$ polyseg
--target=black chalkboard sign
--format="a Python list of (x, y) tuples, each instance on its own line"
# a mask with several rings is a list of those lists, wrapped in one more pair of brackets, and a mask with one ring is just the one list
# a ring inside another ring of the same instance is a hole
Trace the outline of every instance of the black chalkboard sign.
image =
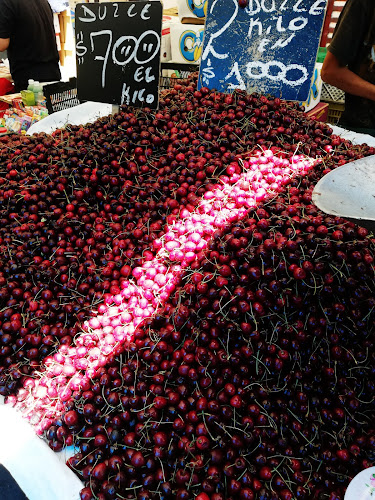
[(147, 106), (155, 109), (158, 104), (158, 91), (160, 67), (160, 56), (162, 17), (162, 4), (157, 1), (148, 2), (144, 1), (134, 2), (109, 2), (94, 4), (77, 4), (75, 15), (76, 37), (77, 85), (78, 96), (81, 101), (105, 102), (115, 104), (125, 104), (137, 107)]
[(249, 0), (246, 8), (239, 7), (238, 0), (209, 0), (207, 12), (205, 33), (199, 77), (199, 86), (205, 86), (225, 92), (230, 92), (237, 88), (253, 92), (269, 94), (289, 100), (305, 101), (308, 97), (324, 18), (327, 0)]

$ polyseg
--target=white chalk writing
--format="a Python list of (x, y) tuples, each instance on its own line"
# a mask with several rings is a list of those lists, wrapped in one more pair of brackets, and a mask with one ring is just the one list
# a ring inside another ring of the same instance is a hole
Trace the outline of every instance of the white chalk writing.
[[(78, 16), (79, 21), (87, 23), (91, 22), (100, 21), (104, 21), (108, 17), (112, 17), (114, 18), (119, 17), (119, 7), (118, 3), (114, 3), (109, 5), (105, 4), (99, 5), (97, 13), (91, 8), (86, 5), (82, 4), (81, 7), (84, 14)], [(141, 3), (139, 7), (132, 3), (128, 8), (127, 13), (128, 18), (132, 18), (137, 16), (143, 20), (149, 20), (150, 18), (149, 12), (150, 8), (150, 4), (148, 3), (145, 5)]]
[[(260, 79), (267, 78), (274, 81), (281, 81), (286, 84), (294, 87), (300, 85), (306, 81), (308, 77), (307, 69), (303, 66), (298, 64), (294, 64), (286, 65), (280, 62), (276, 61), (263, 62), (259, 61), (248, 62), (246, 66), (246, 71), (249, 77), (253, 79)], [(286, 74), (293, 72), (302, 75), (295, 79), (288, 79)], [(276, 68), (278, 70), (276, 73), (272, 73), (272, 68)]]
[[(232, 0), (234, 8), (234, 12), (225, 24), (211, 35), (202, 55), (202, 59), (206, 59), (211, 52), (215, 58), (220, 59), (224, 59), (228, 57), (228, 53), (224, 54), (220, 54), (214, 49), (212, 44), (214, 40), (224, 33), (230, 27), (232, 23), (235, 19), (237, 15), (238, 9), (238, 4), (237, 0)], [(210, 10), (210, 14), (214, 13), (216, 5), (218, 4), (218, 0), (214, 0)]]
[(261, 12), (267, 13), (287, 11), (288, 10), (294, 12), (300, 13), (305, 12), (311, 15), (320, 15), (324, 12), (326, 4), (326, 0), (315, 0), (312, 4), (309, 2), (307, 2), (311, 4), (308, 8), (304, 7), (301, 8), (300, 5), (304, 3), (304, 0), (283, 0), (280, 5), (274, 0), (249, 0), (249, 4), (246, 10), (249, 15), (255, 15)]
[(125, 104), (130, 105), (135, 104), (140, 101), (141, 103), (145, 102), (148, 104), (152, 104), (156, 97), (152, 94), (147, 94), (145, 97), (144, 95), (146, 91), (145, 89), (137, 89), (132, 92), (130, 87), (124, 82), (123, 86), (121, 98), (121, 104)]
[[(223, 15), (224, 0), (214, 0), (208, 12), (206, 23), (206, 32), (201, 65), (202, 80), (220, 89), (221, 84), (227, 91), (236, 88), (254, 88), (260, 81), (267, 82), (274, 88), (277, 83), (295, 90), (309, 80), (311, 68), (309, 57), (317, 46), (327, 0), (248, 0), (248, 6), (244, 9), (239, 8), (237, 0), (225, 1), (225, 15)], [(309, 33), (309, 43), (313, 48), (305, 51), (305, 33)], [(207, 61), (210, 56), (210, 64), (207, 68)], [(226, 68), (218, 72), (217, 67)], [(266, 83), (259, 88), (266, 89)], [(243, 50), (238, 50), (240, 42)], [(297, 46), (300, 39), (302, 46)]]
[[(87, 82), (87, 70), (92, 74), (89, 95), (100, 96), (101, 90), (109, 91), (113, 88), (117, 88), (117, 103), (135, 105), (141, 103), (151, 104), (157, 102), (158, 88), (158, 77), (161, 42), (161, 26), (162, 6), (160, 2), (143, 2), (107, 3), (87, 6), (81, 4), (77, 6), (76, 19), (76, 49), (78, 68), (78, 84), (80, 80), (80, 75), (84, 75)], [(156, 31), (160, 26), (160, 32)]]
[[(139, 39), (130, 35), (122, 36), (112, 45), (113, 38), (111, 30), (103, 30), (90, 33), (91, 52), (95, 54), (95, 39), (98, 37), (109, 37), (104, 55), (95, 55), (93, 60), (103, 61), (102, 72), (102, 86), (104, 89), (106, 82), (106, 71), (109, 58), (111, 55), (113, 63), (119, 66), (124, 66), (134, 59), (137, 64), (146, 64), (152, 60), (160, 51), (160, 37), (154, 30), (148, 30), (141, 35)], [(147, 36), (149, 38), (148, 43), (142, 43)], [(82, 53), (82, 47), (79, 46), (80, 53)]]
[(234, 83), (229, 83), (228, 88), (228, 90), (233, 90), (236, 88), (240, 88), (241, 90), (245, 90), (246, 86), (241, 76), (237, 62), (235, 62), (230, 72), (227, 76), (226, 74), (225, 80), (228, 80), (234, 76), (236, 78), (237, 82), (238, 83), (232, 84)]

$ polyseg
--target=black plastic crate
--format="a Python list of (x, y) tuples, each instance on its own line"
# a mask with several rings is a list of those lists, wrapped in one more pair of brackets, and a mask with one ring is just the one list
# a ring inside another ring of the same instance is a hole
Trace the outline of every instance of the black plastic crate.
[(163, 90), (171, 88), (176, 84), (182, 83), (186, 80), (185, 79), (181, 77), (171, 77), (161, 76), (159, 80), (159, 86), (160, 90)]
[[(178, 63), (161, 63), (161, 75), (159, 81), (159, 86), (160, 90), (163, 90), (171, 88), (176, 84), (185, 83), (187, 78), (191, 76), (194, 73), (199, 71), (199, 65), (186, 64)], [(166, 70), (170, 70), (175, 71), (176, 76), (166, 76), (165, 73)]]
[(67, 82), (58, 82), (51, 84), (45, 85), (43, 88), (43, 93), (46, 99), (46, 105), (49, 115), (59, 111), (71, 108), (80, 104), (77, 93), (77, 78), (72, 78)]
[[(43, 93), (46, 99), (46, 106), (49, 114), (52, 114), (58, 111), (68, 109), (81, 104), (77, 94), (77, 79), (74, 77), (67, 82), (58, 82), (46, 85), (43, 88)], [(200, 67), (189, 65), (191, 66), (177, 64), (176, 67), (180, 66), (184, 69), (180, 70), (179, 77), (174, 77), (160, 76), (159, 84), (160, 90), (168, 89), (179, 83), (184, 82), (194, 71), (198, 71)]]

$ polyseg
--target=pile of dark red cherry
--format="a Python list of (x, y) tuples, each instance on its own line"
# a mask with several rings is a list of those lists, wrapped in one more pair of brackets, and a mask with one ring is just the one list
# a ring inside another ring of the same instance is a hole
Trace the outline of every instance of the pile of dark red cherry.
[(78, 451), (68, 464), (85, 483), (80, 499), (272, 500), (313, 499), (341, 500), (352, 477), (375, 461), (375, 375), (374, 328), (375, 313), (374, 236), (363, 228), (319, 211), (310, 200), (315, 183), (332, 168), (374, 153), (373, 147), (354, 145), (332, 134), (330, 127), (307, 117), (296, 105), (278, 99), (241, 92), (228, 95), (197, 88), (194, 78), (163, 92), (158, 111), (128, 109), (85, 126), (69, 126), (50, 135), (0, 138), (0, 394), (26, 415), (55, 451), (74, 444)]

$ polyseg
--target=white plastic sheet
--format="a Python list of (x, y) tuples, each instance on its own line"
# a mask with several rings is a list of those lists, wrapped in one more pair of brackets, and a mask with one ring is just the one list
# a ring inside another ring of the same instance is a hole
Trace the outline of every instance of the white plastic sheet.
[(88, 101), (77, 106), (54, 113), (34, 124), (28, 129), (28, 135), (44, 132), (47, 134), (51, 134), (55, 130), (63, 128), (68, 124), (77, 125), (86, 125), (87, 123), (91, 123), (102, 117), (107, 116), (112, 113), (112, 104), (92, 102)]
[(348, 487), (345, 495), (344, 500), (373, 500), (375, 493), (375, 467), (371, 467), (362, 471), (354, 477)]
[(367, 134), (361, 134), (351, 131), (342, 128), (337, 126), (331, 126), (333, 130), (333, 133), (345, 139), (350, 140), (354, 144), (366, 144), (372, 147), (375, 147), (375, 137), (371, 136)]
[(316, 185), (313, 191), (312, 199), (316, 206), (324, 212), (330, 214), (355, 219), (375, 221), (375, 154), (346, 164), (333, 170), (323, 177)]
[[(335, 215), (346, 218), (367, 221), (375, 221), (375, 155), (360, 159), (337, 168), (326, 175), (318, 182), (313, 191), (312, 200), (319, 209), (328, 214)], [(375, 138), (366, 134), (359, 134), (333, 125), (333, 132), (341, 137), (349, 140), (354, 144), (365, 144), (375, 147)]]
[(68, 457), (73, 454), (73, 449), (68, 449), (58, 453), (53, 452), (46, 443), (36, 435), (32, 427), (21, 415), (8, 405), (3, 405), (3, 398), (0, 398), (0, 462), (12, 475), (29, 500), (80, 500), (79, 492), (83, 489), (84, 485), (65, 463)]

